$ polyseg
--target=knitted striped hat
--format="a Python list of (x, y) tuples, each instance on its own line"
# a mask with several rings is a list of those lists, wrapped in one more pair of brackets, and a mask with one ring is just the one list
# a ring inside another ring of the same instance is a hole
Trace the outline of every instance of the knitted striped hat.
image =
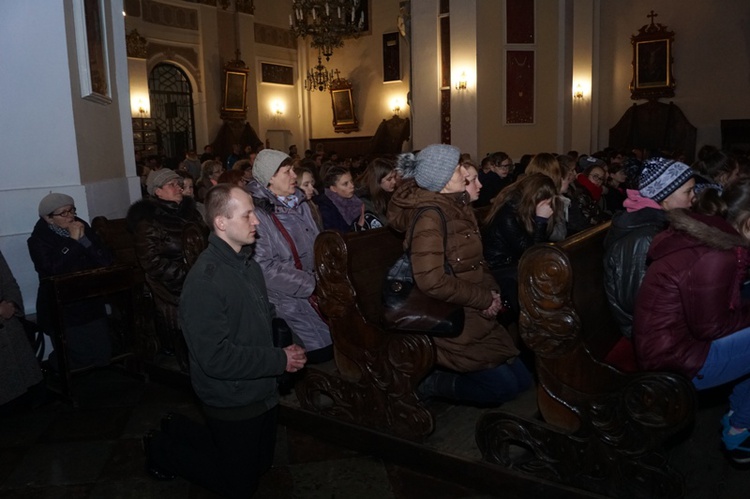
[(694, 171), (686, 164), (666, 158), (657, 157), (644, 161), (638, 184), (640, 195), (660, 203), (665, 199), (694, 176)]

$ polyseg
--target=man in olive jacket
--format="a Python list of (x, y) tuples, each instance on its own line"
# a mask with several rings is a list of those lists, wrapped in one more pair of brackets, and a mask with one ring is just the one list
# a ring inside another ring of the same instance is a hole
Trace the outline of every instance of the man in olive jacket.
[(151, 432), (144, 438), (148, 472), (157, 479), (168, 479), (177, 474), (225, 497), (250, 497), (256, 489), (259, 475), (271, 466), (275, 442), (278, 395), (276, 378), (284, 372), (296, 372), (305, 365), (305, 351), (298, 344), (279, 349), (273, 346), (271, 324), (274, 311), (268, 300), (263, 274), (251, 257), (258, 222), (251, 197), (240, 188), (222, 183), (209, 191), (205, 203), (208, 221), (212, 229), (207, 248), (199, 257), (186, 278), (180, 301), (180, 318), (189, 353), (192, 386), (201, 401), (206, 418), (205, 427), (181, 415), (169, 414), (162, 422), (161, 432)]

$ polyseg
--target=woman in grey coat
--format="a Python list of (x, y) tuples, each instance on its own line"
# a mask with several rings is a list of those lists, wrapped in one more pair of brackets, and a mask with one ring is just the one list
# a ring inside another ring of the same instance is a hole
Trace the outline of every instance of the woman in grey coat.
[(304, 194), (297, 186), (297, 177), (292, 167), (293, 160), (284, 153), (270, 149), (264, 149), (258, 153), (253, 168), (253, 179), (245, 188), (253, 197), (260, 224), (257, 229), (257, 237), (253, 257), (261, 266), (268, 290), (269, 300), (275, 305), (277, 315), (286, 321), (302, 343), (307, 352), (308, 363), (320, 363), (331, 359), (333, 354), (332, 343), (329, 328), (309, 301), (316, 288), (313, 244), (319, 232)]
[(23, 395), (30, 389), (42, 381), (42, 374), (38, 363), (29, 343), (19, 317), (24, 317), (24, 307), (21, 293), (18, 285), (1, 252), (0, 255), (0, 406)]

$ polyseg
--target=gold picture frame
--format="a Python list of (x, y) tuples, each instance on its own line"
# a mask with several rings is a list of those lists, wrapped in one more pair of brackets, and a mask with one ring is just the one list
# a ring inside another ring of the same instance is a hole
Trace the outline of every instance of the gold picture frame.
[(651, 24), (645, 25), (640, 29), (638, 34), (631, 37), (631, 43), (633, 47), (633, 59), (632, 63), (633, 77), (630, 85), (631, 99), (635, 100), (642, 99), (655, 100), (674, 97), (675, 82), (672, 72), (673, 59), (672, 46), (674, 39), (674, 32), (668, 31), (666, 27), (658, 23), (654, 23), (653, 18), (658, 15), (651, 11)]
[(352, 94), (352, 86), (350, 82), (344, 78), (340, 78), (332, 81), (329, 89), (331, 96), (333, 115), (333, 124), (335, 132), (340, 133), (348, 133), (359, 130)]
[(237, 59), (227, 62), (224, 67), (223, 72), (224, 83), (221, 113), (221, 118), (225, 120), (238, 120), (245, 121), (247, 112), (247, 85), (249, 70), (243, 61), (239, 59), (239, 53)]

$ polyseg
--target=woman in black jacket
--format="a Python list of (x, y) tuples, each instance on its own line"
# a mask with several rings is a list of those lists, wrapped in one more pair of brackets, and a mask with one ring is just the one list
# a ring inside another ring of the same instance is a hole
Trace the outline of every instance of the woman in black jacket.
[(126, 217), (128, 228), (134, 235), (136, 256), (145, 274), (146, 282), (153, 295), (156, 308), (157, 332), (160, 352), (167, 355), (177, 354), (181, 368), (187, 369), (187, 354), (185, 350), (178, 320), (178, 304), (183, 284), (189, 268), (184, 255), (182, 236), (183, 230), (188, 223), (194, 223), (207, 232), (207, 228), (191, 197), (183, 196), (182, 178), (171, 170), (165, 168), (151, 173), (147, 179), (148, 197), (133, 204), (129, 209)]
[[(43, 331), (52, 332), (54, 328), (53, 310), (56, 305), (50, 284), (45, 278), (92, 268), (107, 266), (113, 262), (111, 255), (88, 224), (76, 216), (75, 202), (72, 197), (59, 193), (50, 193), (42, 199), (39, 205), (39, 218), (27, 243), (30, 255), (40, 280), (37, 302), (37, 321)], [(68, 356), (71, 369), (93, 365), (106, 365), (111, 357), (111, 344), (108, 332), (104, 302), (100, 299), (92, 299), (68, 305), (64, 311)], [(56, 355), (50, 355), (50, 363), (53, 368), (57, 368)]]
[(554, 182), (549, 176), (539, 173), (525, 175), (521, 180), (503, 190), (494, 200), (484, 223), (482, 234), (485, 259), (491, 271), (501, 288), (502, 295), (511, 309), (503, 318), (513, 321), (518, 315), (517, 278), (518, 261), (525, 250), (537, 243), (547, 241), (552, 229), (551, 219), (555, 209), (557, 190)]

